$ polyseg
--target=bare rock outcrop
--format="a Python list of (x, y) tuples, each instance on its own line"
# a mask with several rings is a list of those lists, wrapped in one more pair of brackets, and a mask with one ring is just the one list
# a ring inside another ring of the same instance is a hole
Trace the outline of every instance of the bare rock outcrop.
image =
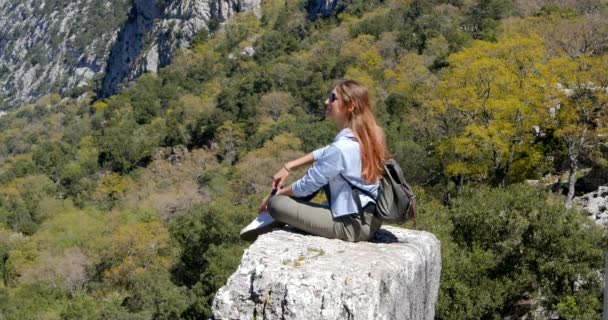
[(575, 198), (574, 202), (580, 205), (588, 214), (590, 219), (600, 225), (604, 226), (608, 229), (608, 186), (600, 186), (596, 191), (586, 194), (580, 197)]
[(245, 251), (240, 266), (216, 294), (213, 304), (213, 319), (403, 319), (433, 319), (438, 294), (441, 266), (440, 241), (431, 233), (385, 226), (380, 229), (372, 242), (362, 242), (354, 243), (302, 234), (287, 230), (277, 230), (259, 237), (251, 247)]

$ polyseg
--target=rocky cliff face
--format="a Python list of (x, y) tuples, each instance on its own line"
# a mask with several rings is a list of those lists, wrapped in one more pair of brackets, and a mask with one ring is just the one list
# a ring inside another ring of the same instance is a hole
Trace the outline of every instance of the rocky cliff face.
[(260, 236), (252, 246), (244, 252), (240, 267), (229, 279), (226, 285), (217, 292), (213, 304), (213, 319), (403, 319), (433, 319), (438, 294), (441, 266), (440, 241), (433, 235), (425, 232), (389, 227), (382, 227), (373, 242), (350, 243), (339, 240), (333, 240), (281, 230)]
[(348, 0), (308, 0), (308, 6), (307, 10), (308, 10), (309, 19), (313, 20), (319, 17), (328, 17), (345, 8)]
[(88, 81), (105, 69), (107, 56), (114, 42), (118, 28), (126, 21), (130, 0), (119, 0), (110, 2), (98, 0), (78, 0), (74, 1), (62, 0), (5, 0), (0, 3), (0, 107), (13, 106), (32, 101), (46, 93), (86, 86)]
[(262, 0), (180, 0), (168, 1), (161, 9), (156, 2), (145, 0), (136, 0), (133, 7), (128, 20), (119, 33), (118, 38), (111, 52), (100, 95), (105, 96), (113, 94), (125, 80), (133, 80), (146, 71), (156, 72), (159, 67), (169, 64), (173, 53), (175, 49), (188, 47), (195, 34), (206, 27), (211, 19), (222, 21), (229, 18), (236, 12), (252, 11), (257, 13)]
[(205, 27), (212, 17), (222, 21), (237, 12), (258, 10), (261, 0), (118, 0), (114, 1), (92, 0), (6, 0), (0, 2), (0, 109), (34, 101), (49, 92), (77, 93), (91, 87), (93, 81), (101, 81), (101, 95), (113, 94), (125, 80), (133, 79), (146, 71), (156, 71), (158, 67), (169, 63), (175, 49), (187, 46), (194, 35)]

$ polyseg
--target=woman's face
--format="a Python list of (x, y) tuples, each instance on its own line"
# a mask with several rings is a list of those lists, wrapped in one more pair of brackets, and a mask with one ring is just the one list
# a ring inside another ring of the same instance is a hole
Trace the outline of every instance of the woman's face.
[(343, 104), (343, 100), (337, 92), (335, 88), (334, 88), (325, 101), (326, 109), (326, 118), (331, 120), (335, 122), (339, 127), (343, 127), (346, 122), (348, 111), (344, 108)]

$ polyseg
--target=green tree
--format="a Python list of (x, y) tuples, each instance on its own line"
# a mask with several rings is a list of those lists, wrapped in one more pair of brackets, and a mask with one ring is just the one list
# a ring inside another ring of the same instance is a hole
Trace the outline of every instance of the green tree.
[(160, 144), (165, 135), (165, 129), (164, 120), (160, 119), (156, 119), (149, 124), (144, 126), (140, 126), (134, 121), (130, 119), (126, 119), (115, 126), (104, 128), (103, 133), (96, 138), (100, 150), (99, 157), (100, 162), (114, 171), (126, 173), (130, 171), (140, 163), (144, 163), (150, 159), (154, 151)]
[(511, 6), (511, 1), (505, 0), (482, 0), (473, 2), (467, 7), (464, 21), (463, 22), (463, 28), (474, 35), (472, 36), (477, 39), (490, 40), (495, 40), (497, 29), (499, 19), (506, 17), (510, 14)]
[(529, 315), (540, 306), (549, 312), (556, 311), (564, 312), (566, 318), (574, 310), (590, 318), (599, 317), (602, 286), (599, 271), (603, 265), (603, 250), (606, 242), (602, 229), (575, 210), (564, 208), (560, 197), (524, 184), (514, 184), (504, 188), (466, 188), (448, 210), (438, 208), (431, 202), (421, 215), (421, 227), (436, 232), (442, 241), (442, 281), (436, 318), (441, 319), (487, 319)]
[(72, 150), (65, 144), (57, 142), (45, 141), (34, 150), (32, 157), (32, 159), (39, 169), (50, 177), (54, 181), (58, 181), (60, 176), (61, 169), (70, 157)]
[(80, 294), (70, 301), (67, 305), (64, 310), (61, 311), (60, 316), (62, 320), (90, 320), (97, 319), (97, 308), (95, 300), (91, 297), (85, 294)]
[[(171, 234), (181, 247), (180, 262), (173, 275), (182, 283), (194, 290), (193, 302), (184, 313), (189, 318), (206, 318), (210, 316), (210, 307), (215, 293), (239, 264), (241, 255), (245, 245), (239, 240), (238, 235), (240, 228), (248, 223), (253, 216), (254, 209), (241, 206), (235, 206), (223, 201), (219, 201), (195, 207), (171, 225)], [(252, 212), (252, 214), (242, 214), (245, 212)]]
[(298, 40), (290, 33), (282, 31), (270, 31), (265, 33), (254, 43), (253, 47), (255, 50), (254, 58), (258, 63), (263, 64), (280, 55), (288, 54), (298, 49)]
[(150, 314), (149, 319), (165, 319), (167, 320), (180, 318), (181, 314), (189, 304), (189, 296), (186, 291), (185, 287), (177, 287), (170, 281), (168, 273), (153, 271), (147, 271), (137, 275), (130, 281), (129, 288), (129, 296), (126, 297), (122, 305), (131, 313)]

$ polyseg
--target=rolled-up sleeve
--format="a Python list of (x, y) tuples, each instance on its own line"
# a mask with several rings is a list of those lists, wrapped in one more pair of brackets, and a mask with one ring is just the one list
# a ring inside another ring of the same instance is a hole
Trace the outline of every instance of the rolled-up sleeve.
[(313, 151), (313, 159), (316, 160), (303, 177), (293, 183), (292, 188), (294, 195), (298, 197), (303, 197), (309, 195), (318, 190), (324, 185), (328, 183), (329, 179), (339, 174), (344, 170), (344, 166), (342, 156), (339, 149), (331, 144), (327, 146)]
[(314, 161), (318, 160), (323, 154), (331, 145), (327, 145), (327, 146), (322, 147), (313, 151), (312, 152), (313, 157)]

